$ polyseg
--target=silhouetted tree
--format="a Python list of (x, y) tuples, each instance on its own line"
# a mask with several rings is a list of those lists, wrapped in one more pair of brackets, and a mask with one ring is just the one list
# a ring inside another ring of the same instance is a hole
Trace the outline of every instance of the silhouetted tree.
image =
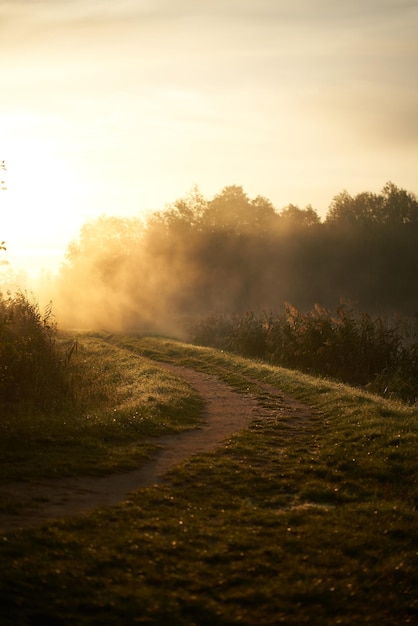
[(207, 208), (204, 215), (204, 224), (205, 228), (211, 231), (229, 231), (237, 234), (266, 232), (276, 217), (276, 213), (274, 208), (270, 201), (261, 196), (257, 196), (254, 200), (250, 200), (241, 186), (226, 186), (220, 194), (216, 195), (208, 204)]
[(344, 230), (355, 228), (364, 228), (372, 224), (379, 223), (381, 219), (383, 201), (383, 197), (367, 192), (361, 193), (354, 197), (350, 196), (347, 191), (343, 191), (332, 200), (326, 219), (326, 224)]
[(399, 188), (393, 182), (387, 182), (379, 195), (368, 192), (364, 192), (352, 197), (345, 191), (335, 197), (330, 206), (326, 219), (326, 224), (345, 229), (349, 227), (364, 228), (372, 226), (395, 226), (418, 223), (418, 201), (415, 195)]
[(381, 195), (383, 200), (382, 213), (382, 221), (390, 226), (404, 224), (402, 225), (418, 224), (418, 200), (415, 195), (405, 190), (398, 188), (393, 182), (388, 182), (383, 188)]
[(280, 211), (280, 224), (292, 229), (297, 228), (315, 226), (320, 225), (320, 217), (310, 204), (305, 209), (301, 209), (296, 205), (290, 204)]
[(82, 227), (79, 239), (70, 245), (62, 276), (63, 292), (69, 293), (69, 286), (77, 284), (81, 289), (72, 293), (67, 308), (84, 306), (85, 310), (98, 310), (102, 301), (105, 314), (99, 319), (116, 318), (116, 300), (124, 310), (124, 319), (156, 321), (161, 317), (202, 316), (213, 313), (241, 313), (245, 311), (279, 311), (286, 300), (302, 311), (308, 311), (317, 303), (328, 308), (336, 307), (342, 297), (364, 311), (415, 313), (418, 309), (417, 281), (418, 271), (418, 208), (415, 196), (388, 182), (380, 194), (365, 192), (352, 197), (346, 191), (334, 198), (325, 223), (321, 222), (315, 210), (309, 205), (304, 210), (292, 204), (277, 212), (271, 202), (261, 195), (251, 200), (239, 185), (226, 187), (211, 199), (204, 198), (197, 188), (159, 212), (150, 215), (144, 224), (137, 219), (101, 218)]

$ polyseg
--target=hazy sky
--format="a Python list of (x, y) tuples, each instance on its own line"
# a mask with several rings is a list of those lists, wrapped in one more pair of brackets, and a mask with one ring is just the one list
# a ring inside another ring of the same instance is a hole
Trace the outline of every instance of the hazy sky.
[(279, 209), (292, 202), (302, 207), (309, 203), (324, 217), (333, 196), (340, 192), (379, 191), (388, 180), (417, 194), (418, 190), (418, 0), (165, 0), (0, 0), (0, 160), (6, 159), (8, 191), (0, 195), (1, 225), (0, 239), (8, 240), (10, 254), (31, 249), (63, 250), (86, 219), (103, 213), (129, 215), (163, 207), (197, 186), (209, 198), (228, 184), (242, 185), (249, 196), (264, 195)]

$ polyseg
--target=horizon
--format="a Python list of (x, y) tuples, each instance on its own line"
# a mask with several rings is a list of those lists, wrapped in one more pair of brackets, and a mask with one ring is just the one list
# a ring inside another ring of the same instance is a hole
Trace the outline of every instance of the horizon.
[[(64, 249), (78, 234), (84, 222), (102, 215), (135, 216), (158, 210), (186, 195), (195, 184), (205, 197), (212, 197), (227, 185), (240, 185), (249, 196), (264, 195), (279, 211), (291, 203), (303, 208), (310, 203), (323, 219), (334, 196), (346, 189), (352, 196), (364, 191), (379, 192), (388, 180), (415, 194), (418, 153), (418, 79), (416, 74), (418, 6), (409, 0), (357, 0), (350, 4), (328, 0), (265, 0), (180, 2), (127, 0), (117, 5), (107, 0), (40, 1), (17, 0), (0, 5), (0, 44), (3, 92), (0, 108), (0, 161), (5, 160), (8, 191), (0, 195), (2, 219), (1, 240), (6, 240), (9, 250), (37, 250), (46, 257), (45, 250)], [(19, 258), (31, 271), (30, 254), (20, 254)]]

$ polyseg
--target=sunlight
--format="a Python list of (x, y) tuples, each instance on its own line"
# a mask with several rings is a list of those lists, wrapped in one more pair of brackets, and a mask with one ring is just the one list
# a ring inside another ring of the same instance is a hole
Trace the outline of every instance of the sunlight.
[[(27, 138), (22, 137), (22, 131), (3, 145), (7, 170), (4, 174), (7, 189), (0, 197), (1, 223), (0, 239), (6, 241), (7, 251), (3, 253), (3, 260), (7, 260), (14, 268), (32, 273), (45, 267), (51, 270), (65, 250), (70, 240), (76, 235), (83, 220), (83, 208), (80, 201), (83, 191), (82, 181), (73, 168), (59, 153), (57, 142), (36, 138), (36, 118), (34, 118)], [(29, 123), (29, 117), (25, 121)]]

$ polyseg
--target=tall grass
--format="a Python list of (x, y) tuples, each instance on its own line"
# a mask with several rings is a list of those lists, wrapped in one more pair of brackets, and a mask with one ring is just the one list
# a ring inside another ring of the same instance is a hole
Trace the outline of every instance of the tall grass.
[[(197, 427), (202, 411), (202, 401), (186, 382), (129, 350), (121, 349), (104, 339), (100, 333), (64, 333), (60, 331), (56, 338), (56, 348), (65, 381), (69, 386), (71, 397), (63, 396), (61, 402), (54, 411), (35, 408), (28, 401), (0, 406), (0, 475), (4, 484), (10, 481), (36, 481), (40, 479), (87, 475), (94, 476), (138, 469), (159, 445), (158, 438)], [(3, 495), (0, 483), (0, 511), (12, 501), (14, 507), (20, 507), (19, 496)]]
[(65, 357), (58, 348), (56, 340), (57, 330), (50, 305), (42, 312), (37, 303), (30, 300), (26, 294), (19, 292), (14, 295), (8, 294), (7, 298), (0, 294), (0, 403), (10, 409), (24, 406), (35, 410), (52, 411), (66, 403), (71, 396), (71, 390), (68, 377)]
[(411, 403), (415, 402), (418, 396), (418, 319), (392, 318), (357, 312), (350, 306), (342, 302), (334, 313), (317, 304), (310, 312), (303, 313), (287, 303), (283, 315), (246, 313), (242, 315), (210, 317), (192, 327), (193, 342), (230, 351), (251, 358), (258, 358), (274, 364), (336, 379), (347, 383), (366, 387), (372, 391)]

